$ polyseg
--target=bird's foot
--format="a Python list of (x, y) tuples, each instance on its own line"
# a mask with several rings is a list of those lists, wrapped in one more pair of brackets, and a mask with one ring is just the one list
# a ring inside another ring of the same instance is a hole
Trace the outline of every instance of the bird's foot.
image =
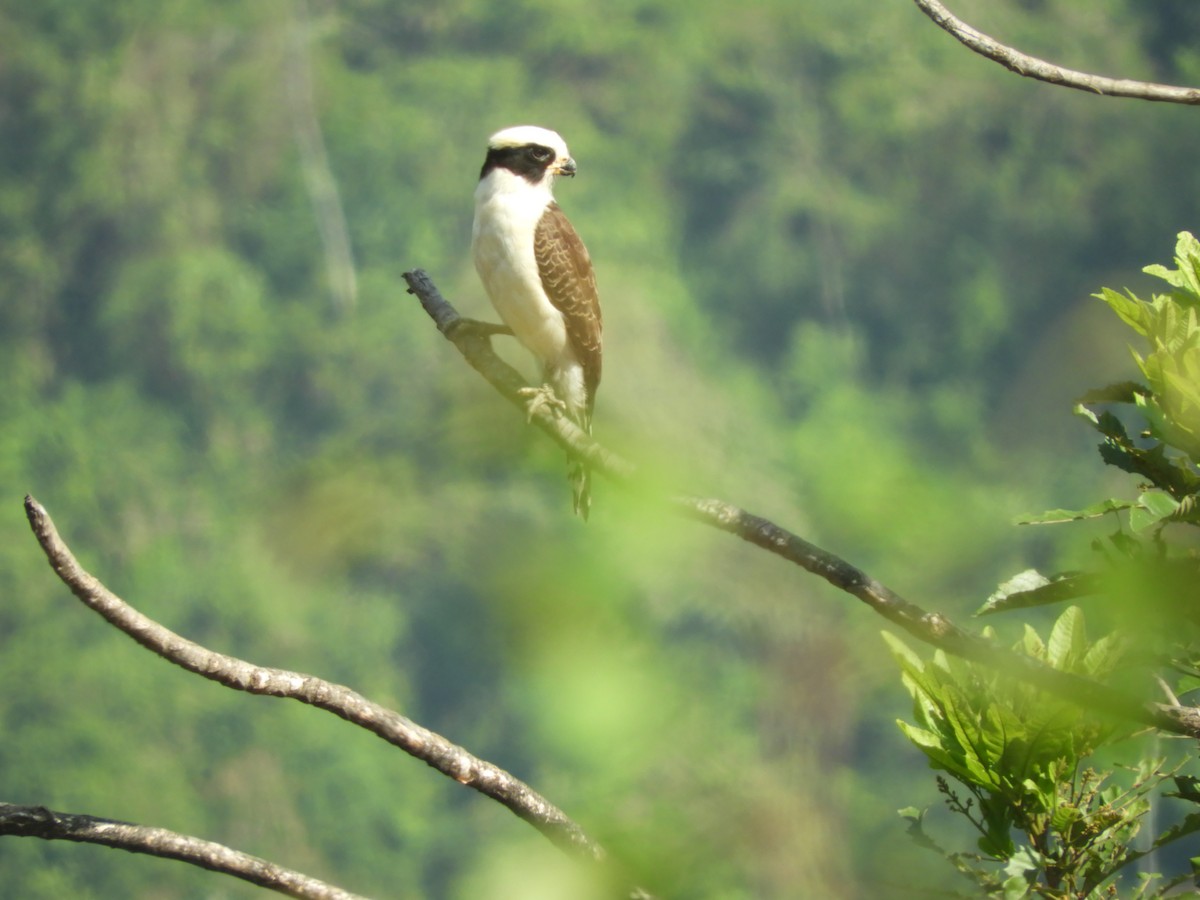
[(535, 415), (545, 412), (555, 416), (565, 415), (566, 405), (555, 393), (552, 387), (546, 383), (539, 387), (526, 387), (518, 390), (518, 394), (526, 400), (527, 416), (527, 422), (532, 422)]

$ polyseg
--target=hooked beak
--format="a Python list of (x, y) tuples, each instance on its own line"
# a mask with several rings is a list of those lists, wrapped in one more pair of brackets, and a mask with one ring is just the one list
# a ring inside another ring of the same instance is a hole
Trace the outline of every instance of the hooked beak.
[(577, 168), (574, 160), (568, 157), (561, 162), (555, 167), (554, 172), (557, 175), (572, 177), (576, 174)]

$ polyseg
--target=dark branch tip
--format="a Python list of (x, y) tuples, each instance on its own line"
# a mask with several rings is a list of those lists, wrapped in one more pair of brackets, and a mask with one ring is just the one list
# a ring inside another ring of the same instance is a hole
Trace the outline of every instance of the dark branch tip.
[(24, 500), (24, 505), (26, 516), (32, 527), (36, 528), (48, 518), (46, 511), (42, 505), (30, 494), (26, 494)]
[(44, 833), (47, 826), (55, 824), (55, 817), (45, 806), (21, 807), (11, 806), (4, 804), (4, 816), (7, 833), (19, 835), (33, 835)]
[(408, 285), (407, 292), (416, 296), (417, 292), (413, 283), (414, 281), (427, 279), (428, 277), (425, 271), (420, 268), (402, 272), (402, 276)]

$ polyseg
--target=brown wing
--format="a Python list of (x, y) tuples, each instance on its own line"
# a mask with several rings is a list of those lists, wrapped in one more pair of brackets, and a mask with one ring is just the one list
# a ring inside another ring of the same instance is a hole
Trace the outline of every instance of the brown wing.
[(550, 202), (542, 215), (534, 232), (534, 253), (543, 285), (552, 304), (563, 313), (570, 342), (583, 368), (590, 414), (601, 373), (601, 341), (602, 319), (594, 273), (587, 249), (566, 216), (555, 202)]

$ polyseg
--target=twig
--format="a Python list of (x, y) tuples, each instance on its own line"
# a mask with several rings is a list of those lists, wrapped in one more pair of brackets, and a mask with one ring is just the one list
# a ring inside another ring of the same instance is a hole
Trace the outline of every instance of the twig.
[(81, 567), (57, 531), (48, 513), (34, 498), (25, 497), (26, 514), (35, 535), (55, 572), (81, 601), (135, 641), (178, 666), (234, 689), (254, 694), (288, 698), (321, 708), (373, 733), (444, 774), (498, 802), (537, 829), (554, 844), (575, 857), (597, 862), (606, 859), (605, 851), (559, 809), (516, 777), (392, 710), (370, 701), (347, 687), (309, 675), (257, 665), (207, 649), (176, 634), (134, 609)]
[(89, 816), (52, 811), (40, 806), (28, 806), (0, 803), (0, 834), (97, 844), (133, 852), (182, 861), (212, 871), (232, 876), (288, 896), (310, 900), (363, 900), (359, 896), (300, 873), (219, 844), (168, 830)]
[[(682, 514), (733, 535), (797, 565), (860, 600), (916, 638), (955, 655), (994, 666), (1078, 704), (1179, 734), (1200, 738), (1200, 709), (1147, 703), (1101, 684), (1054, 668), (1034, 658), (1008, 650), (963, 629), (938, 612), (928, 612), (897, 594), (848, 562), (767, 520), (720, 500), (677, 496), (663, 499)], [(526, 386), (520, 375), (496, 356), (488, 338), (479, 334), (472, 320), (462, 319), (438, 291), (425, 271), (415, 270), (404, 275), (410, 289), (443, 333), (477, 371), (511, 402), (525, 408), (519, 390)], [(591, 468), (616, 482), (628, 484), (638, 479), (637, 466), (602, 447), (565, 417), (535, 410), (531, 420), (561, 446), (587, 460)]]
[(1155, 677), (1156, 682), (1167, 698), (1168, 702), (1171, 707), (1179, 707), (1181, 704), (1177, 696), (1165, 680), (1161, 676), (1156, 674)]
[(940, 27), (974, 52), (998, 63), (1019, 75), (1061, 86), (1103, 95), (1191, 105), (1200, 105), (1200, 89), (1159, 84), (1127, 79), (1116, 79), (1082, 72), (1058, 66), (1041, 59), (1027, 55), (980, 32), (956, 17), (939, 0), (914, 0), (917, 6)]

